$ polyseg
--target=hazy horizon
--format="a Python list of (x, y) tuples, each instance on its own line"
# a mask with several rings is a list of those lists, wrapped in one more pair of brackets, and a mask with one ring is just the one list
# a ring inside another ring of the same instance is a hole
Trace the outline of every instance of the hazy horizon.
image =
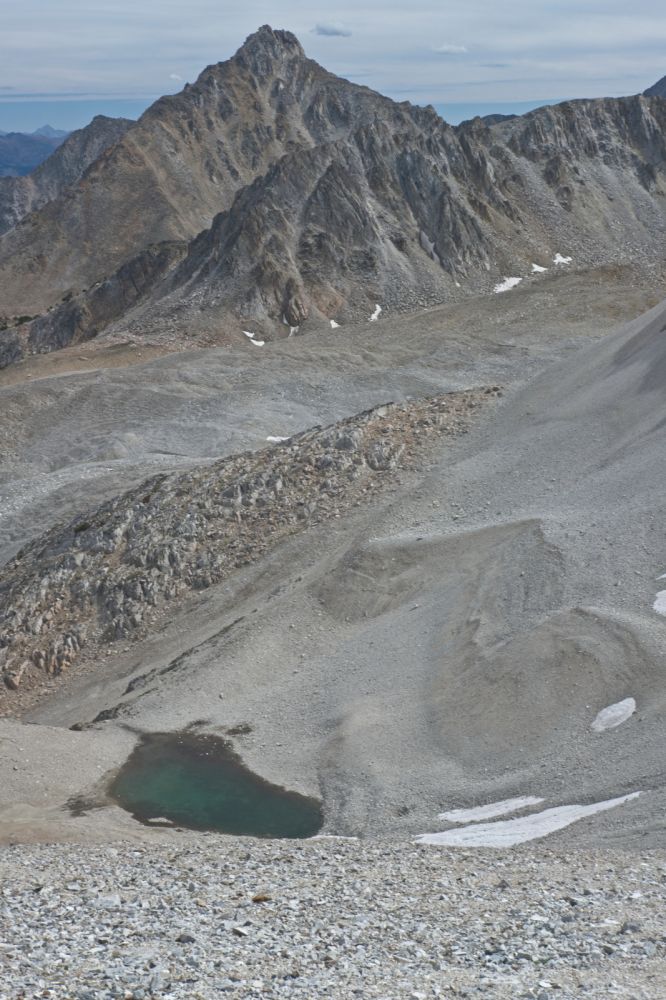
[(278, 6), (255, 0), (222, 12), (216, 0), (193, 0), (185, 9), (179, 0), (115, 0), (111, 3), (93, 0), (84, 7), (75, 0), (65, 0), (54, 7), (51, 0), (26, 0), (3, 14), (3, 59), (0, 65), (0, 130), (30, 131), (46, 123), (66, 129), (81, 127), (97, 113), (135, 118), (159, 96), (177, 92), (208, 65), (228, 59), (259, 26), (266, 23), (295, 32), (309, 56), (334, 73), (396, 99), (436, 106), (451, 123), (478, 113), (510, 113), (561, 100), (622, 96), (641, 92), (665, 74), (666, 22), (654, 0), (636, 0), (629, 15), (620, 0), (561, 0), (557, 2), (514, 0), (508, 9), (486, 0), (452, 0), (444, 10), (435, 0), (422, 0), (410, 6), (408, 19), (397, 0), (366, 0), (365, 5), (338, 3), (333, 21), (328, 9), (316, 3), (306, 9), (287, 0)]

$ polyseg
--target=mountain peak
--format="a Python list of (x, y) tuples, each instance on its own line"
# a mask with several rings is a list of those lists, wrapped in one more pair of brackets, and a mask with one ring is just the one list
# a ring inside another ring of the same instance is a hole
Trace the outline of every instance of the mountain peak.
[(48, 138), (65, 138), (69, 133), (64, 130), (59, 130), (54, 128), (48, 124), (45, 125), (35, 130), (33, 134), (37, 136), (40, 136)]
[(234, 60), (246, 65), (255, 72), (259, 73), (266, 72), (273, 63), (283, 61), (288, 58), (299, 57), (305, 57), (304, 51), (297, 37), (291, 32), (284, 30), (276, 30), (268, 25), (264, 25), (248, 37), (243, 45), (235, 55)]

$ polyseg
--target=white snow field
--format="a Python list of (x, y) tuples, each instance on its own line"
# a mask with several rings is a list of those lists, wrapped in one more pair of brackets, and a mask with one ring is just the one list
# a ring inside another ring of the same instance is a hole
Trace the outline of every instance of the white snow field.
[(484, 824), (475, 824), (438, 833), (424, 834), (415, 839), (415, 843), (438, 846), (479, 847), (509, 847), (544, 837), (589, 816), (615, 808), (637, 798), (642, 792), (634, 792), (617, 798), (587, 805), (571, 805), (554, 807), (541, 812), (513, 819)]

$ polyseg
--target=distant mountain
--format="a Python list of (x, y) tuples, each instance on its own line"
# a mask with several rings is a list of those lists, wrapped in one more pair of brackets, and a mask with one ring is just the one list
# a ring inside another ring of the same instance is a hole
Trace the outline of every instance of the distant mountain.
[(38, 135), (50, 138), (59, 138), (63, 139), (70, 133), (67, 131), (55, 129), (47, 124), (33, 131), (33, 135)]
[[(633, 252), (649, 259), (662, 255), (666, 237), (666, 105), (660, 99), (642, 97), (573, 101), (488, 125), (477, 118), (454, 129), (430, 109), (396, 102), (333, 75), (308, 58), (293, 34), (264, 27), (251, 36), (231, 60), (206, 68), (194, 85), (156, 102), (59, 195), (0, 237), (0, 317), (5, 316), (4, 358), (11, 361), (26, 351), (46, 351), (95, 336), (110, 324), (115, 332), (149, 335), (175, 343), (243, 341), (243, 329), (274, 339), (288, 334), (287, 326), (330, 331), (330, 322), (368, 318), (378, 302), (391, 309), (415, 308), (469, 292), (489, 291), (503, 276), (530, 274), (532, 261), (547, 267), (560, 250), (580, 263), (625, 262)], [(13, 317), (41, 315), (18, 328)]]
[(63, 142), (63, 136), (56, 136), (37, 133), (30, 135), (22, 133), (11, 132), (0, 134), (0, 177), (10, 177), (23, 176), (29, 173), (45, 160)]
[(0, 235), (14, 227), (22, 218), (56, 198), (68, 188), (79, 180), (90, 165), (96, 161), (105, 150), (123, 136), (133, 122), (128, 120), (97, 116), (89, 125), (66, 136), (65, 140), (58, 140), (59, 144), (46, 161), (26, 176), (0, 178)]
[(501, 122), (513, 120), (519, 116), (515, 114), (504, 114), (497, 113), (488, 115), (482, 117), (482, 121), (489, 126), (501, 123)]
[(644, 92), (645, 96), (654, 96), (666, 98), (666, 75), (655, 84)]

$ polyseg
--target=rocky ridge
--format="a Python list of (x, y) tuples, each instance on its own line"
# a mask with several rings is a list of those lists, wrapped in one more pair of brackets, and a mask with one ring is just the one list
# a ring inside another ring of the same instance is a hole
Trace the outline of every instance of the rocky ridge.
[(557, 247), (574, 248), (579, 265), (650, 257), (660, 253), (666, 233), (666, 172), (666, 107), (663, 102), (635, 99), (573, 102), (487, 128), (478, 120), (454, 131), (429, 109), (415, 110), (400, 131), (381, 121), (359, 127), (344, 143), (327, 144), (287, 155), (264, 176), (237, 195), (234, 204), (192, 243), (185, 259), (149, 296), (146, 306), (124, 320), (120, 327), (141, 336), (173, 327), (212, 333), (216, 325), (232, 328), (244, 320), (269, 337), (284, 335), (284, 330), (368, 316), (377, 301), (399, 310), (474, 291), (490, 291), (499, 274), (526, 274), (535, 260), (550, 268)]
[(123, 136), (134, 123), (130, 120), (99, 115), (94, 118), (89, 125), (68, 135), (47, 160), (26, 176), (0, 178), (0, 235), (15, 227), (24, 217), (57, 198), (79, 181), (90, 166), (103, 154), (105, 150)]
[(65, 672), (86, 644), (101, 639), (107, 643), (139, 632), (167, 602), (217, 583), (234, 569), (255, 560), (282, 537), (339, 514), (380, 488), (387, 473), (399, 466), (409, 466), (432, 435), (463, 433), (478, 407), (500, 391), (495, 387), (446, 395), (406, 404), (381, 406), (327, 428), (316, 428), (258, 453), (245, 453), (184, 473), (157, 476), (64, 527), (57, 526), (20, 552), (0, 573), (0, 666), (6, 694)]

